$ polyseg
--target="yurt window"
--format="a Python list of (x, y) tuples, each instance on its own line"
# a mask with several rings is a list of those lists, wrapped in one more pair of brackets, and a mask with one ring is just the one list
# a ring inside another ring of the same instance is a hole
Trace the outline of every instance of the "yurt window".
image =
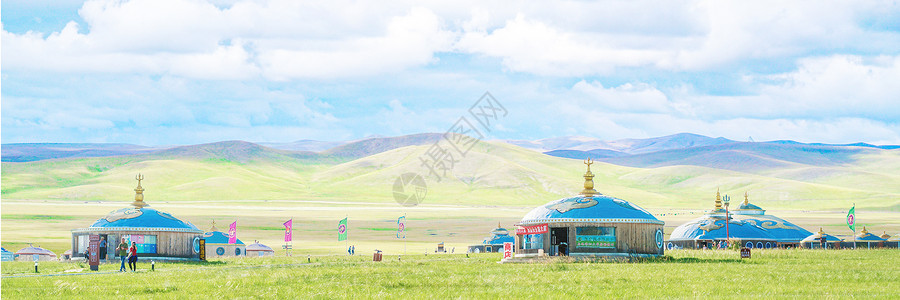
[(88, 247), (89, 243), (89, 235), (80, 235), (78, 236), (77, 237), (77, 245), (78, 243), (77, 253), (85, 253)]
[(133, 242), (135, 242), (137, 252), (141, 254), (157, 254), (157, 235), (137, 235), (133, 234), (122, 236), (127, 239), (129, 246)]
[(524, 248), (522, 249), (542, 249), (543, 247), (543, 234), (527, 234), (523, 236), (523, 240)]
[(608, 249), (616, 247), (616, 242), (615, 227), (576, 227), (576, 246), (579, 248), (591, 248)]

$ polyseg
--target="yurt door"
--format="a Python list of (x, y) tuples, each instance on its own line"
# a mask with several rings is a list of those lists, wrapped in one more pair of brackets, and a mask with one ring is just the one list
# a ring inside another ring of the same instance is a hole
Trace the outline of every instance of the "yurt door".
[(558, 250), (560, 244), (568, 241), (568, 227), (563, 227), (561, 228), (551, 228), (551, 252), (554, 255), (559, 255)]

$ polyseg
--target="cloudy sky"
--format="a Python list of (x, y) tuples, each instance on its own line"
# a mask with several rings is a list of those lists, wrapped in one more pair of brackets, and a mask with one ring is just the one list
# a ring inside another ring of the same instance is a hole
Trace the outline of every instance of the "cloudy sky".
[(426, 1), (213, 1), (187, 0), (83, 1), (3, 0), (2, 13), (2, 142), (119, 142), (149, 145), (190, 144), (229, 140), (285, 142), (303, 139), (346, 140), (371, 136), (445, 131), (487, 90), (509, 111), (493, 128), (490, 138), (527, 139), (577, 135), (607, 139), (652, 137), (684, 132), (742, 140), (792, 139), (806, 142), (900, 144), (900, 3), (896, 1), (600, 1), (471, 1), (430, 2)]

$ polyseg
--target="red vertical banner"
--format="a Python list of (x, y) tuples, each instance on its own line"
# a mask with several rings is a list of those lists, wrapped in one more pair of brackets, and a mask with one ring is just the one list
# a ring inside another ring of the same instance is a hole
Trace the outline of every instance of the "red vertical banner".
[(236, 236), (236, 221), (230, 225), (228, 235), (229, 233), (229, 244), (235, 244), (237, 239)]
[(292, 219), (290, 219), (283, 224), (285, 228), (285, 233), (284, 240), (285, 242), (289, 242), (292, 241)]
[(512, 258), (513, 248), (513, 243), (509, 242), (504, 242), (503, 247), (503, 259), (508, 259)]

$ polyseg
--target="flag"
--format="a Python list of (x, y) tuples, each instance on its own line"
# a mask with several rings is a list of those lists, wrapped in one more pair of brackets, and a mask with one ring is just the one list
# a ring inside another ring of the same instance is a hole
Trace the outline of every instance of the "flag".
[(402, 216), (398, 218), (398, 227), (397, 238), (405, 238), (405, 216)]
[(229, 244), (235, 244), (237, 239), (236, 236), (236, 221), (230, 225), (228, 234), (229, 236)]
[(345, 218), (339, 222), (338, 231), (338, 241), (342, 241), (347, 239), (347, 229), (348, 231), (347, 224), (348, 220), (349, 219)]
[(282, 224), (285, 226), (285, 233), (284, 240), (285, 242), (289, 242), (292, 241), (292, 219), (291, 219)]
[(846, 220), (848, 226), (855, 234), (855, 203), (854, 205), (849, 211), (847, 215)]

